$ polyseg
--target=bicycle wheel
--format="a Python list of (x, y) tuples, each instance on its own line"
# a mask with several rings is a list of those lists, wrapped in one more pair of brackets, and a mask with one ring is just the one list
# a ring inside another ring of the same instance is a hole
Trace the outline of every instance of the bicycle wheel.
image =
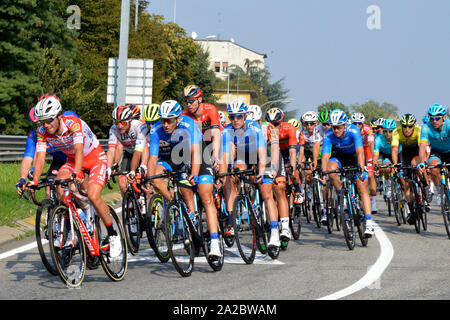
[(350, 250), (353, 250), (355, 246), (355, 233), (353, 217), (352, 213), (354, 209), (349, 206), (352, 206), (351, 201), (349, 201), (349, 196), (348, 191), (342, 189), (339, 199), (339, 213), (342, 224), (343, 231), (345, 240), (347, 245)]
[(247, 198), (239, 194), (234, 201), (233, 210), (233, 225), (235, 236), (235, 241), (237, 245), (240, 255), (245, 262), (245, 263), (249, 264), (253, 263), (256, 253), (256, 234), (252, 219), (250, 219), (248, 205), (250, 205), (250, 201), (247, 201)]
[(257, 237), (257, 247), (259, 251), (263, 254), (266, 254), (268, 250), (268, 242), (270, 238), (270, 223), (264, 202), (262, 202), (261, 208), (257, 208), (256, 217), (258, 223), (261, 228), (262, 232), (262, 235)]
[(72, 229), (70, 224), (69, 209), (64, 205), (60, 205), (52, 211), (49, 221), (49, 226), (53, 226), (48, 229), (50, 249), (53, 261), (59, 276), (65, 285), (71, 288), (75, 288), (80, 286), (84, 279), (86, 271), (86, 250), (84, 244), (84, 240), (82, 236), (77, 221), (73, 220)]
[(420, 221), (422, 222), (422, 227), (425, 232), (427, 229), (428, 220), (427, 217), (427, 211), (425, 205), (426, 200), (425, 199), (425, 195), (424, 188), (421, 182), (420, 181), (418, 190), (420, 195), (421, 209)]
[(354, 212), (354, 218), (355, 226), (356, 226), (359, 238), (363, 247), (367, 246), (368, 242), (368, 238), (364, 236), (365, 229), (366, 227), (366, 223), (365, 216), (361, 207), (361, 204), (359, 199), (358, 199), (355, 206), (354, 207), (355, 211)]
[(188, 217), (180, 211), (179, 203), (174, 200), (172, 200), (167, 206), (165, 210), (164, 225), (165, 235), (167, 242), (168, 250), (173, 264), (178, 273), (183, 277), (187, 277), (191, 275), (193, 269), (195, 256), (195, 249), (193, 236), (188, 225)]
[(138, 201), (135, 200), (133, 194), (130, 190), (126, 190), (123, 196), (122, 205), (122, 220), (125, 232), (128, 248), (130, 253), (135, 256), (138, 253), (140, 244), (140, 226), (139, 215), (136, 206), (138, 205)]
[(414, 225), (416, 232), (416, 233), (420, 233), (421, 216), (420, 203), (420, 196), (418, 192), (417, 185), (415, 181), (410, 180), (409, 182), (410, 186), (410, 191), (412, 199), (411, 204), (412, 202), (413, 208), (411, 208), (411, 214), (415, 214), (415, 218)]
[(49, 273), (56, 276), (58, 272), (55, 265), (53, 264), (51, 252), (48, 239), (49, 239), (48, 230), (48, 224), (53, 207), (53, 203), (50, 199), (46, 199), (42, 201), (42, 205), (38, 207), (36, 213), (35, 230), (36, 240), (41, 260)]
[(301, 226), (302, 206), (300, 205), (295, 205), (290, 208), (290, 218), (289, 223), (292, 235), (295, 240), (297, 240), (300, 238), (301, 230), (302, 224)]
[(97, 239), (100, 246), (100, 261), (103, 269), (109, 278), (113, 281), (121, 281), (125, 276), (128, 264), (128, 254), (126, 236), (121, 222), (112, 206), (108, 205), (109, 210), (113, 223), (113, 227), (117, 234), (121, 247), (121, 253), (116, 257), (111, 257), (110, 255), (107, 229), (102, 220), (96, 214), (96, 221), (95, 219), (96, 227)]
[(219, 227), (218, 230), (218, 239), (220, 250), (223, 256), (213, 258), (209, 256), (209, 254), (211, 247), (211, 240), (210, 233), (208, 227), (205, 211), (202, 212), (205, 213), (201, 215), (201, 226), (199, 229), (202, 235), (203, 243), (203, 251), (206, 259), (210, 267), (216, 272), (221, 270), (223, 266), (224, 262), (224, 245), (222, 233)]
[(305, 217), (308, 224), (311, 222), (311, 202), (312, 202), (308, 195), (308, 188), (309, 190), (308, 184), (305, 184), (304, 189), (304, 195), (305, 193), (304, 201), (302, 205), (303, 209), (303, 214)]
[(402, 225), (403, 218), (403, 214), (402, 212), (403, 208), (402, 203), (399, 196), (399, 187), (395, 179), (391, 178), (391, 186), (392, 204), (396, 221), (398, 226)]
[(325, 208), (327, 216), (328, 225), (327, 226), (328, 232), (331, 234), (333, 230), (333, 224), (334, 224), (333, 220), (336, 220), (336, 228), (339, 232), (340, 228), (340, 216), (337, 209), (338, 208), (338, 204), (336, 200), (336, 194), (334, 189), (331, 183), (327, 182), (325, 191), (324, 200)]
[(312, 209), (314, 219), (316, 223), (317, 228), (320, 228), (321, 226), (321, 222), (320, 201), (319, 197), (318, 192), (315, 187), (313, 187), (312, 200)]
[(441, 212), (443, 217), (444, 223), (445, 228), (448, 236), (450, 239), (450, 208), (449, 189), (445, 186), (441, 186), (440, 194), (441, 198), (441, 205), (440, 203), (441, 208)]
[(162, 263), (166, 263), (170, 258), (170, 254), (168, 249), (167, 242), (164, 231), (164, 202), (160, 194), (154, 194), (150, 199), (148, 203), (147, 213), (147, 236), (149, 243), (153, 250), (155, 254)]

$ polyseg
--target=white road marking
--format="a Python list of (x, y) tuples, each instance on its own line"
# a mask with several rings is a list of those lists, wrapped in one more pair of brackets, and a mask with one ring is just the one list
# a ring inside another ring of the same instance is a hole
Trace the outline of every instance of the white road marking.
[[(4, 253), (0, 254), (0, 260), (7, 258), (16, 254), (17, 254), (33, 249), (37, 247), (37, 242), (35, 241), (33, 242), (28, 244), (12, 250), (8, 251)], [(46, 241), (45, 243), (49, 242), (46, 240), (45, 240)]]
[(390, 263), (394, 255), (394, 250), (392, 245), (390, 241), (386, 235), (380, 227), (374, 222), (375, 230), (375, 235), (380, 245), (381, 250), (378, 258), (374, 265), (371, 266), (366, 274), (358, 281), (352, 285), (337, 292), (326, 296), (317, 300), (336, 300), (352, 294), (367, 287), (371, 285), (379, 279)]

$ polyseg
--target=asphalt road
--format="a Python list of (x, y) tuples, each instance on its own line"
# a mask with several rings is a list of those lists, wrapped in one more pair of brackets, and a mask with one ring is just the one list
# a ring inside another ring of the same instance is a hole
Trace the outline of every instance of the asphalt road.
[[(360, 299), (364, 300), (431, 299), (445, 300), (450, 298), (450, 240), (445, 232), (439, 208), (434, 205), (429, 215), (429, 229), (417, 235), (413, 226), (405, 225), (397, 226), (394, 218), (387, 215), (386, 207), (382, 201), (378, 201), (379, 212), (373, 219), (377, 223), (376, 236), (370, 239), (367, 247), (362, 247), (358, 241), (354, 251), (349, 251), (345, 243), (342, 232), (327, 233), (325, 228), (318, 229), (313, 223), (304, 226), (299, 240), (290, 242), (288, 250), (281, 252), (278, 261), (259, 254), (253, 265), (245, 265), (238, 255), (236, 248), (228, 249), (225, 254), (226, 258), (222, 271), (215, 273), (203, 258), (197, 258), (192, 276), (184, 279), (176, 271), (170, 261), (165, 264), (160, 263), (153, 254), (147, 242), (143, 243), (140, 254), (136, 257), (129, 256), (128, 272), (124, 280), (118, 283), (111, 282), (100, 268), (92, 271), (88, 269), (83, 285), (78, 289), (67, 289), (58, 277), (51, 276), (44, 268), (36, 248), (0, 259), (0, 299), (63, 299), (142, 300), (189, 300), (193, 299), (208, 300), (261, 300)], [(0, 255), (34, 241), (34, 237), (0, 246)]]

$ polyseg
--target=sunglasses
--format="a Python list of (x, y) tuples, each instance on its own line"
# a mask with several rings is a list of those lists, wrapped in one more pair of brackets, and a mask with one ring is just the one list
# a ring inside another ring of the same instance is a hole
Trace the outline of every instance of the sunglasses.
[(340, 130), (344, 128), (344, 125), (340, 125), (336, 126), (332, 126), (332, 130)]
[(176, 118), (164, 118), (166, 119), (161, 119), (161, 123), (165, 124), (163, 123), (173, 124), (176, 120)]
[(402, 125), (403, 128), (409, 128), (410, 129), (414, 127), (416, 125)]
[(361, 125), (364, 123), (360, 122), (353, 122), (354, 125)]
[(115, 125), (118, 126), (120, 124), (121, 126), (125, 126), (130, 122), (128, 121), (115, 121)]
[(42, 125), (45, 124), (49, 124), (54, 121), (55, 118), (48, 118), (50, 119), (39, 120), (38, 123)]
[(438, 116), (434, 117), (430, 117), (430, 121), (438, 121), (442, 119), (444, 117)]
[(322, 126), (327, 126), (327, 127), (331, 125), (328, 123), (322, 123)]
[(376, 129), (378, 130), (379, 129), (383, 129), (383, 127), (381, 126), (377, 126)]
[(236, 114), (238, 115), (229, 115), (229, 119), (232, 120), (236, 119), (235, 118), (239, 120), (243, 119), (244, 115), (240, 114)]
[(383, 133), (391, 133), (394, 131), (392, 130), (383, 130)]
[(191, 104), (195, 102), (197, 100), (195, 99), (187, 99), (189, 100), (185, 100), (186, 104)]
[(305, 126), (313, 126), (317, 123), (314, 122), (305, 122)]

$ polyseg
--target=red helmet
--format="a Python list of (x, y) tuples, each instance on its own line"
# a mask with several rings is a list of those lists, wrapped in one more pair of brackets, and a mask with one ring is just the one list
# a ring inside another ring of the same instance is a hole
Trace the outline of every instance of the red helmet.
[(188, 85), (190, 86), (185, 87), (183, 91), (182, 96), (184, 100), (192, 99), (196, 99), (202, 96), (203, 95), (203, 91), (196, 85)]

